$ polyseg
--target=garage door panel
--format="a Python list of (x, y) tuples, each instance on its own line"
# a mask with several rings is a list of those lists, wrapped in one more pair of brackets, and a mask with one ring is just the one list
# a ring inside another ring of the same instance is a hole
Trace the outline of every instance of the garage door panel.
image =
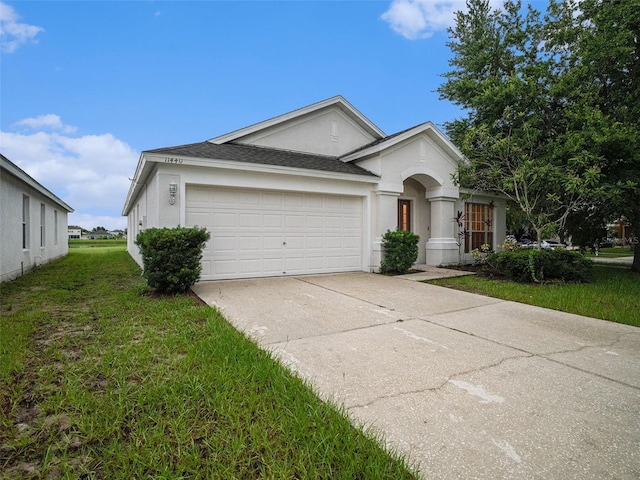
[(356, 269), (360, 268), (361, 262), (361, 257), (358, 253), (358, 255), (347, 256), (346, 254), (344, 257), (344, 266), (349, 269)]
[(268, 253), (272, 253), (275, 252), (281, 254), (283, 247), (283, 238), (280, 236), (268, 236), (264, 235), (262, 238), (262, 250)]
[(237, 237), (233, 236), (213, 236), (211, 241), (212, 245), (212, 249), (215, 254), (235, 253), (238, 246)]
[(318, 236), (311, 236), (311, 235), (306, 237), (306, 246), (307, 250), (316, 250), (316, 251), (325, 249), (324, 248), (324, 237)]
[(203, 259), (201, 262), (201, 278), (206, 278), (211, 276), (213, 272), (212, 267), (212, 261), (207, 259), (203, 257)]
[(187, 220), (193, 225), (199, 225), (197, 226), (207, 225), (211, 224), (212, 219), (211, 218), (211, 212), (195, 212), (191, 213), (190, 218)]
[(359, 270), (362, 265), (362, 198), (330, 195), (194, 186), (188, 185), (186, 191), (186, 222), (188, 226), (205, 226), (212, 234), (212, 239), (208, 242), (203, 254), (201, 279), (243, 278), (289, 274), (322, 273)]
[(285, 226), (289, 229), (303, 229), (305, 221), (305, 216), (301, 214), (294, 215), (292, 214), (285, 214)]
[(284, 223), (284, 214), (266, 214), (262, 213), (262, 228), (267, 229), (275, 229), (282, 230)]
[(305, 251), (305, 237), (302, 235), (295, 236), (291, 235), (287, 235), (285, 238), (285, 243), (284, 247), (289, 253), (296, 249), (301, 251)]
[(343, 237), (343, 246), (345, 249), (349, 249), (353, 251), (358, 251), (360, 250), (361, 242), (361, 238), (359, 237), (354, 236), (348, 237), (350, 236), (347, 236)]
[[(230, 227), (235, 228), (237, 224), (237, 215), (233, 213), (214, 213), (209, 216), (213, 218), (209, 225), (214, 225), (218, 228), (223, 228)], [(189, 222), (189, 215), (187, 219)]]
[(260, 193), (247, 190), (243, 191), (240, 191), (234, 196), (239, 204), (252, 206), (260, 204)]
[(265, 207), (282, 207), (284, 202), (283, 198), (283, 194), (281, 193), (262, 192), (260, 195), (260, 199), (257, 203), (258, 206), (261, 205)]
[(284, 258), (264, 258), (262, 261), (262, 273), (266, 276), (275, 275), (279, 275), (283, 273), (284, 269)]
[(261, 241), (260, 237), (254, 236), (241, 236), (237, 238), (237, 248), (242, 252), (259, 252), (261, 249)]
[(285, 207), (291, 209), (291, 208), (295, 209), (299, 209), (299, 208), (304, 206), (304, 195), (298, 194), (287, 194), (285, 197)]
[(245, 228), (259, 229), (262, 225), (262, 217), (259, 213), (255, 213), (251, 212), (252, 213), (242, 213), (238, 214), (238, 227), (247, 229)]
[[(219, 276), (226, 275), (233, 276), (236, 272), (238, 261), (234, 258), (230, 259), (218, 259), (211, 261), (212, 271), (210, 275), (214, 277)], [(202, 279), (206, 279), (203, 272), (201, 276)]]
[(329, 215), (325, 217), (325, 228), (332, 229), (342, 229), (343, 227), (343, 216)]
[[(233, 205), (238, 204), (237, 191), (231, 190), (213, 190), (209, 189), (212, 193), (211, 197), (213, 205), (223, 206), (224, 205)], [(201, 187), (197, 189), (200, 190)]]
[(335, 250), (337, 249), (341, 251), (343, 246), (342, 237), (334, 236), (327, 236), (326, 239), (325, 244), (327, 249), (330, 250), (332, 249)]
[(209, 188), (203, 187), (190, 187), (190, 201), (192, 206), (202, 206), (207, 207), (211, 205), (213, 201), (213, 190)]
[(305, 200), (304, 203), (305, 207), (315, 209), (320, 209), (324, 208), (324, 201), (323, 196), (318, 195), (314, 195), (308, 194), (310, 195), (305, 196)]
[(306, 225), (307, 229), (316, 230), (320, 230), (324, 228), (324, 219), (325, 218), (320, 215), (306, 215)]

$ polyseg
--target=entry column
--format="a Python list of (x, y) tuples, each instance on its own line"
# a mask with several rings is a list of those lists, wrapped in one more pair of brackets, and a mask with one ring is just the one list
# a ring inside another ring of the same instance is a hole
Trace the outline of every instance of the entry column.
[(375, 191), (376, 209), (376, 220), (374, 229), (372, 255), (371, 258), (371, 267), (376, 271), (379, 269), (382, 258), (382, 237), (388, 230), (395, 231), (398, 225), (397, 211), (398, 205), (398, 198), (401, 192), (396, 192), (395, 191)]
[(431, 236), (426, 245), (426, 261), (427, 265), (440, 265), (455, 264), (459, 263), (459, 248), (455, 238), (455, 204), (458, 199), (457, 190), (449, 192), (441, 188), (434, 191), (427, 191), (426, 198), (430, 201), (431, 219)]

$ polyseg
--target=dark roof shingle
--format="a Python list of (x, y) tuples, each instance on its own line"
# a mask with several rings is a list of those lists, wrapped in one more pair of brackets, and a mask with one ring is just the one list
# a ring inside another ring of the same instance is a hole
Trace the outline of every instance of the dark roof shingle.
[(336, 157), (312, 154), (234, 143), (216, 144), (206, 141), (197, 143), (149, 150), (144, 153), (179, 155), (205, 159), (235, 161), (247, 163), (270, 165), (359, 175), (377, 177), (372, 173), (354, 164), (343, 162)]

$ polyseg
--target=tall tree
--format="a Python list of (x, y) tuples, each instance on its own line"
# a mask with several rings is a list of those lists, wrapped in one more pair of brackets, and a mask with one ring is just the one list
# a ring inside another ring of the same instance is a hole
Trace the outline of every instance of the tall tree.
[[(469, 160), (460, 168), (459, 181), (466, 186), (501, 193), (514, 202), (541, 239), (542, 234), (563, 228), (569, 215), (582, 210), (609, 219), (623, 216), (632, 222), (636, 238), (640, 232), (640, 50), (640, 0), (551, 0), (544, 18), (529, 5), (524, 13), (520, 1), (505, 0), (503, 10), (492, 10), (487, 0), (467, 0), (468, 13), (458, 12), (455, 26), (449, 30), (452, 70), (444, 75), (446, 80), (439, 89), (440, 96), (464, 108), (467, 117), (446, 124), (447, 132)], [(633, 268), (640, 271), (640, 248), (636, 248)]]
[[(599, 190), (591, 198), (590, 214), (596, 213), (602, 220), (628, 219), (632, 225), (632, 233), (636, 239), (640, 236), (640, 0), (582, 0), (577, 4), (571, 0), (554, 0), (549, 5), (547, 23), (549, 34), (548, 48), (556, 57), (564, 60), (557, 62), (557, 96), (563, 98), (565, 125), (558, 138), (556, 151), (564, 151), (565, 155), (589, 155), (600, 167)], [(635, 248), (632, 270), (640, 272), (640, 248)]]
[(539, 244), (543, 236), (563, 227), (570, 212), (587, 203), (591, 191), (598, 188), (599, 167), (586, 155), (560, 158), (554, 148), (556, 129), (564, 120), (553, 90), (556, 81), (557, 57), (545, 49), (548, 31), (540, 14), (530, 6), (523, 14), (521, 1), (505, 1), (503, 10), (491, 10), (488, 0), (467, 0), (468, 13), (457, 12), (455, 27), (449, 30), (450, 40), (448, 44), (454, 55), (449, 64), (454, 68), (443, 76), (447, 79), (439, 89), (440, 95), (463, 108), (468, 116), (446, 124), (447, 132), (470, 162), (461, 168), (459, 181), (466, 186), (499, 193), (511, 199), (520, 209), (537, 234)]

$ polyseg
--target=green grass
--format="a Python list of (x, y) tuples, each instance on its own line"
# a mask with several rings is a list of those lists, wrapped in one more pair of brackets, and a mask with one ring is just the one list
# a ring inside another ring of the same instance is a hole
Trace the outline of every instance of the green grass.
[(428, 281), (428, 283), (518, 302), (636, 326), (640, 326), (640, 275), (632, 272), (627, 268), (599, 265), (595, 264), (593, 282), (586, 284), (522, 284), (501, 280), (495, 280), (473, 275)]
[(98, 247), (102, 247), (117, 246), (126, 247), (127, 243), (127, 239), (97, 239), (93, 240), (85, 239), (69, 239), (68, 243), (70, 248), (81, 248)]
[(342, 409), (319, 400), (310, 387), (237, 331), (219, 313), (192, 296), (159, 297), (148, 292), (140, 271), (122, 247), (73, 249), (68, 256), (16, 280), (2, 284), (0, 330), (0, 478), (96, 478), (100, 479), (167, 478), (255, 479), (260, 478), (417, 478), (402, 458), (381, 448), (382, 440), (373, 433), (354, 428)]
[[(612, 258), (633, 257), (634, 253), (629, 247), (613, 247), (611, 248), (605, 248), (599, 249), (599, 256), (606, 258)], [(595, 257), (592, 251), (587, 251), (584, 256), (591, 257)]]

